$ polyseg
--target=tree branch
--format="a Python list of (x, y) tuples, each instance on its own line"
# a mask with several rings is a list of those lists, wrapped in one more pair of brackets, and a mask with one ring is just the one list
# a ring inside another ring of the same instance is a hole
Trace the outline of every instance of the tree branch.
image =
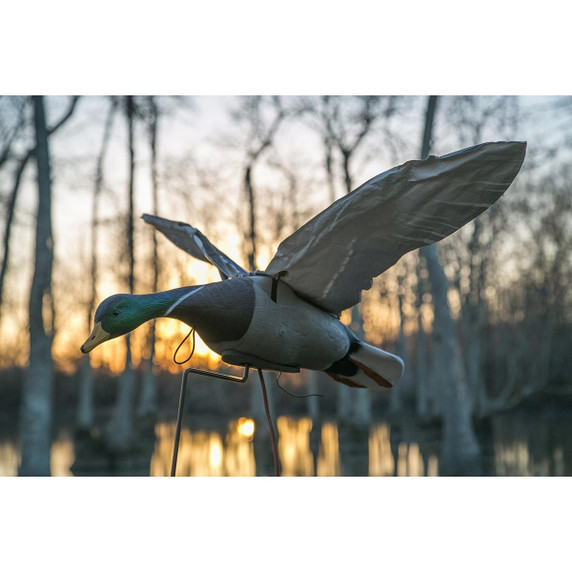
[[(3, 239), (4, 254), (0, 270), (0, 317), (3, 295), (3, 291), (4, 281), (7, 269), (10, 251), (10, 240), (15, 207), (22, 177), (27, 164), (29, 160), (36, 151), (36, 145), (27, 151), (20, 160), (16, 168), (11, 192), (8, 199), (7, 216)], [(52, 127), (47, 130), (48, 137), (52, 135), (62, 126), (66, 123), (73, 113), (77, 105), (80, 96), (74, 96), (67, 110), (58, 122)]]

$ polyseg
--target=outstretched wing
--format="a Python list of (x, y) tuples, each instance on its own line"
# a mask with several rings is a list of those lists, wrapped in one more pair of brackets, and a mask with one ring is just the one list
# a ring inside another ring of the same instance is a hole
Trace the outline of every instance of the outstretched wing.
[(142, 217), (144, 221), (150, 224), (162, 233), (177, 246), (199, 260), (213, 264), (218, 269), (222, 279), (225, 279), (240, 275), (247, 275), (248, 273), (231, 259), (217, 248), (197, 229), (185, 223), (173, 221), (153, 215), (145, 214)]
[(372, 279), (396, 263), (401, 256), (414, 249), (439, 241), (457, 230), (494, 204), (507, 189), (521, 168), (526, 149), (526, 142), (496, 142), (482, 144), (440, 157), (432, 156), (425, 160), (412, 160), (376, 176), (320, 213), (282, 242), (265, 272), (272, 275), (283, 273), (283, 280), (303, 298), (329, 312), (337, 314), (359, 302), (362, 290), (371, 288)]

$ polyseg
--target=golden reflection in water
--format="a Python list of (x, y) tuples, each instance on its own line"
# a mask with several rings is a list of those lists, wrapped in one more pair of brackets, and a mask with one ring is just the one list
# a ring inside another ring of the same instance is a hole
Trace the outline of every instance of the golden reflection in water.
[(240, 417), (236, 423), (236, 428), (238, 433), (246, 437), (251, 438), (253, 437), (255, 430), (255, 424), (254, 420), (244, 417)]
[(55, 441), (52, 443), (50, 456), (51, 470), (51, 475), (54, 476), (74, 476), (73, 475), (70, 469), (75, 459), (74, 446), (71, 435), (66, 431), (62, 431), (57, 437)]
[(530, 476), (528, 448), (526, 443), (518, 440), (508, 443), (499, 443), (495, 444), (495, 455), (496, 473), (500, 476), (504, 476), (520, 474), (524, 476)]
[(390, 439), (390, 434), (388, 425), (384, 423), (373, 427), (370, 432), (369, 441), (369, 476), (394, 476), (395, 464), (393, 455), (391, 450)]
[(519, 439), (512, 440), (514, 441), (498, 442), (495, 443), (495, 468), (497, 476), (560, 476), (564, 475), (564, 462), (562, 448), (556, 448), (552, 453), (553, 470), (551, 472), (551, 460), (549, 451), (539, 459), (534, 457), (530, 452), (528, 443)]
[(411, 443), (409, 446), (407, 458), (407, 476), (424, 476), (425, 473), (424, 468), (424, 463), (417, 443)]
[[(545, 423), (535, 426), (533, 440), (530, 433), (529, 420), (522, 416), (516, 416), (509, 419), (500, 416), (493, 419), (494, 446), (495, 456), (495, 473), (499, 476), (562, 476), (565, 471), (563, 448), (557, 445), (551, 440), (549, 426)], [(542, 443), (545, 447), (538, 447)]]
[(341, 474), (341, 469), (339, 453), (338, 429), (336, 424), (328, 422), (322, 425), (321, 440), (317, 463), (317, 476), (337, 476)]
[(252, 440), (254, 436), (255, 425), (253, 420), (241, 417), (238, 421), (231, 422), (225, 440), (224, 460), (226, 475), (231, 476), (256, 476), (256, 465)]
[[(217, 432), (182, 430), (176, 476), (256, 476), (256, 467), (253, 444), (256, 423), (251, 419), (242, 417), (229, 423), (227, 432), (223, 439)], [(396, 461), (391, 450), (389, 425), (382, 423), (372, 427), (369, 437), (369, 476), (424, 476), (424, 463), (417, 443), (399, 443)], [(310, 446), (310, 434), (313, 424), (310, 418), (297, 419), (279, 416), (277, 423), (279, 438), (278, 444), (283, 476), (314, 476), (314, 461)], [(549, 475), (550, 458), (532, 463), (526, 442), (516, 441), (503, 445), (497, 444), (495, 452), (497, 475)], [(341, 474), (338, 431), (336, 423), (324, 422), (321, 427), (321, 437), (316, 465), (318, 476), (337, 476)], [(150, 463), (150, 476), (166, 476), (170, 475), (175, 428), (175, 423), (158, 423), (155, 427), (156, 440), (155, 447)], [(70, 469), (74, 461), (74, 446), (70, 433), (62, 430), (53, 443), (51, 449), (51, 472), (53, 476), (72, 476)], [(20, 451), (13, 442), (0, 442), (0, 476), (17, 476), (20, 462)], [(557, 447), (553, 454), (554, 475), (562, 475), (565, 471), (563, 450)], [(432, 454), (427, 461), (427, 476), (438, 476), (438, 458)]]
[(434, 455), (430, 455), (428, 460), (427, 475), (427, 476), (434, 477), (439, 476), (438, 467), (438, 458)]
[[(73, 440), (67, 431), (61, 431), (51, 446), (50, 457), (50, 465), (51, 475), (59, 477), (66, 476), (73, 476), (70, 469), (75, 459)], [(0, 444), (0, 476), (17, 476), (19, 467), (21, 460), (21, 454), (19, 449), (15, 443), (8, 442), (4, 442)]]
[(400, 443), (398, 447), (397, 476), (424, 476), (424, 463), (417, 443)]
[(534, 438), (531, 438), (529, 420), (522, 416), (515, 416), (509, 419), (500, 416), (493, 419), (494, 446), (495, 456), (495, 473), (500, 476), (546, 476), (550, 475), (561, 476), (565, 471), (563, 449), (552, 441), (548, 424), (543, 423), (534, 428)]
[(279, 455), (282, 466), (282, 476), (314, 476), (314, 460), (310, 448), (310, 432), (312, 428), (312, 420), (308, 418), (295, 419), (286, 417), (279, 417), (277, 421), (278, 435), (279, 433), (278, 443)]
[(0, 476), (17, 476), (20, 462), (20, 453), (17, 447), (12, 442), (0, 442)]
[[(252, 476), (256, 474), (252, 437), (254, 430), (254, 421), (244, 418), (229, 424), (229, 430), (223, 441), (218, 433), (202, 431), (192, 432), (185, 428), (181, 432), (177, 463), (176, 476)], [(150, 465), (150, 476), (168, 476), (170, 473), (175, 432), (175, 423), (158, 423), (155, 428), (156, 436), (156, 442)]]

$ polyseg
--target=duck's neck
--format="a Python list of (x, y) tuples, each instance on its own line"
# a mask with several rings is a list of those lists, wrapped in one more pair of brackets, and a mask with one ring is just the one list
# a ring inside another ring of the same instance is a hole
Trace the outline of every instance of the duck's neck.
[(190, 300), (203, 286), (189, 286), (152, 294), (136, 295), (137, 301), (140, 307), (140, 311), (141, 323), (151, 319), (162, 317), (171, 317), (181, 319), (180, 312), (184, 306), (187, 318), (190, 305)]

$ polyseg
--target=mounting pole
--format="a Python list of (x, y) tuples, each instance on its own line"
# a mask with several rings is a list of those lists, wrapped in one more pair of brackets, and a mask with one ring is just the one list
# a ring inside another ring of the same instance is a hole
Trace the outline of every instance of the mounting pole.
[(171, 477), (175, 476), (181, 430), (184, 405), (188, 376), (192, 373), (238, 383), (243, 383), (247, 381), (249, 373), (250, 365), (245, 365), (244, 368), (243, 376), (241, 377), (192, 368), (187, 368), (183, 373), (182, 378), (177, 417), (174, 445), (171, 470)]
[(261, 386), (264, 407), (268, 425), (271, 440), (274, 466), (274, 472), (275, 476), (280, 476), (280, 468), (278, 450), (276, 436), (273, 425), (269, 408), (268, 399), (262, 369), (257, 369)]

